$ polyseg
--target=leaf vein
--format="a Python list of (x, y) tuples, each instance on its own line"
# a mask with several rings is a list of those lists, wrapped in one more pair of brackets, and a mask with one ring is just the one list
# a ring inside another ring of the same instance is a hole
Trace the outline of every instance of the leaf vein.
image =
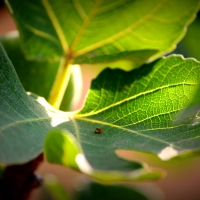
[(134, 30), (135, 29), (142, 25), (152, 18), (154, 14), (158, 12), (168, 1), (169, 0), (162, 0), (152, 11), (145, 16), (139, 20), (139, 21), (134, 24), (133, 24), (122, 31), (102, 41), (96, 43), (84, 48), (79, 50), (76, 52), (76, 56), (79, 56), (84, 54), (93, 50), (101, 47), (111, 43), (128, 34)]
[(58, 36), (60, 40), (60, 42), (65, 53), (68, 51), (69, 47), (67, 41), (66, 42), (65, 36), (62, 29), (60, 24), (59, 23), (58, 19), (57, 19), (55, 14), (49, 2), (47, 1), (49, 0), (42, 0), (42, 3), (44, 7), (45, 8), (48, 15), (53, 25)]

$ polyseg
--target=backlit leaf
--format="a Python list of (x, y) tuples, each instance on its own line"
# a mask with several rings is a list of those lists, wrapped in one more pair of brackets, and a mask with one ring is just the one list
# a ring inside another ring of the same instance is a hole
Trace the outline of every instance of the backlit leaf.
[(74, 57), (75, 63), (106, 62), (112, 61), (115, 56), (122, 56), (126, 59), (130, 59), (132, 54), (136, 51), (150, 50), (149, 55), (151, 57), (154, 50), (158, 51), (156, 57), (161, 55), (174, 49), (176, 44), (183, 36), (185, 32), (185, 27), (194, 19), (195, 15), (199, 8), (199, 0), (181, 1), (183, 0), (154, 0), (150, 1), (146, 0), (135, 1), (131, 0), (97, 0), (93, 1), (89, 0), (59, 0), (55, 1), (51, 0), (36, 0), (32, 1), (26, 0), (7, 0), (8, 7), (15, 20), (20, 33), (22, 46), (28, 58), (45, 59), (59, 58), (67, 55), (68, 58)]
[[(87, 174), (104, 181), (129, 180), (144, 179), (148, 177), (156, 178), (155, 174), (140, 176), (141, 170), (139, 163), (132, 163), (119, 158), (116, 154), (116, 150), (123, 149), (147, 152), (155, 154), (162, 160), (167, 160), (175, 157), (195, 154), (200, 152), (199, 144), (200, 136), (199, 118), (197, 117), (198, 110), (187, 116), (186, 120), (179, 124), (176, 123), (175, 118), (178, 113), (186, 106), (191, 99), (199, 85), (200, 63), (192, 59), (185, 59), (180, 56), (173, 55), (169, 57), (163, 58), (151, 64), (145, 65), (142, 68), (127, 72), (117, 69), (116, 70), (106, 69), (93, 81), (84, 106), (82, 110), (71, 116), (71, 121), (60, 124), (58, 128), (67, 129), (76, 136), (81, 145), (85, 157), (81, 155), (77, 157), (77, 162), (81, 170)], [(59, 157), (59, 153), (65, 159), (65, 144), (62, 142), (62, 148), (56, 152), (51, 148), (52, 142), (45, 141), (49, 151), (48, 154)], [(59, 138), (58, 134), (54, 136), (55, 143)], [(131, 169), (139, 169), (132, 173)], [(123, 170), (124, 174), (120, 174)], [(143, 170), (142, 174), (146, 174)]]

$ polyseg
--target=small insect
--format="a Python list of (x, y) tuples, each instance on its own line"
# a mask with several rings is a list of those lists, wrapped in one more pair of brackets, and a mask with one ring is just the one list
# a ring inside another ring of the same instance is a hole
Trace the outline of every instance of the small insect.
[(96, 128), (94, 132), (96, 134), (100, 134), (104, 131), (100, 128)]

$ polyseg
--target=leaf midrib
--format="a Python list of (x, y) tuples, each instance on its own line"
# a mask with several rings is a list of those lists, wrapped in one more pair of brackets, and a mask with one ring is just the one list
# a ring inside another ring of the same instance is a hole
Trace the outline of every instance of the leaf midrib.
[(137, 98), (141, 96), (155, 92), (163, 89), (176, 86), (180, 86), (184, 85), (195, 86), (199, 84), (197, 83), (179, 83), (175, 84), (167, 85), (157, 88), (154, 88), (154, 89), (143, 92), (140, 93), (133, 96), (131, 96), (122, 100), (112, 104), (108, 106), (94, 112), (95, 111), (92, 111), (88, 113), (83, 114), (75, 113), (74, 117), (78, 117), (76, 118), (82, 117), (86, 117), (90, 116), (95, 115), (111, 108), (119, 105), (126, 102)]
[(45, 8), (48, 15), (54, 27), (59, 39), (64, 52), (66, 53), (69, 49), (69, 46), (65, 38), (65, 36), (60, 24), (57, 18), (56, 17), (55, 13), (54, 13), (52, 8), (48, 0), (43, 0), (41, 1), (44, 7)]

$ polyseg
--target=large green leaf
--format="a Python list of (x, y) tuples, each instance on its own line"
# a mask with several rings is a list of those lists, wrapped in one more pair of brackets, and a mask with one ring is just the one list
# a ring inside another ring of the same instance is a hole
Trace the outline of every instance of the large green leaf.
[(15, 20), (19, 30), (23, 49), (26, 53), (27, 57), (39, 59), (50, 58), (59, 58), (65, 55), (75, 58), (75, 62), (106, 62), (111, 61), (117, 56), (124, 57), (124, 59), (130, 59), (132, 54), (141, 50), (141, 56), (144, 49), (149, 51), (148, 56), (144, 58), (146, 59), (154, 53), (152, 50), (158, 50), (157, 56), (161, 55), (174, 49), (175, 45), (183, 36), (185, 32), (185, 28), (194, 18), (199, 6), (199, 0), (181, 1), (183, 0), (154, 0), (150, 1), (146, 0), (135, 1), (131, 0), (127, 0), (123, 1), (119, 0), (95, 0), (97, 1), (86, 0), (82, 1), (78, 0), (37, 0), (33, 1), (25, 0), (8, 0), (7, 3), (9, 9)]
[[(58, 68), (60, 65), (60, 61), (52, 61), (44, 60), (46, 61), (30, 60), (26, 59), (20, 47), (19, 36), (18, 32), (14, 31), (0, 37), (0, 41), (3, 45), (8, 55), (14, 66), (18, 76), (22, 84), (26, 91), (32, 92), (47, 99), (48, 99), (51, 90)], [(78, 66), (73, 66), (72, 68), (71, 77), (63, 99), (62, 104), (60, 109), (66, 111), (71, 109), (76, 102), (80, 99), (80, 94), (82, 81), (81, 73)]]
[[(192, 59), (185, 59), (180, 56), (172, 56), (158, 60), (150, 65), (145, 65), (141, 68), (130, 72), (125, 72), (118, 69), (116, 70), (106, 69), (93, 81), (84, 106), (82, 110), (70, 117), (72, 122), (65, 122), (59, 125), (58, 128), (65, 129), (76, 135), (86, 159), (82, 155), (76, 158), (79, 168), (84, 172), (98, 179), (106, 181), (126, 179), (126, 180), (147, 178), (149, 176), (151, 179), (159, 177), (154, 174), (144, 176), (145, 172), (140, 172), (141, 166), (137, 163), (131, 163), (120, 158), (116, 154), (116, 150), (121, 149), (127, 149), (152, 153), (158, 155), (162, 160), (167, 160), (177, 156), (184, 156), (187, 154), (192, 154), (199, 153), (200, 148), (199, 144), (200, 134), (199, 119), (197, 115), (199, 111), (197, 110), (188, 116), (184, 121), (179, 124), (175, 123), (175, 116), (185, 107), (192, 97), (199, 85), (200, 63)], [(45, 145), (47, 159), (51, 162), (62, 164), (68, 166), (67, 161), (68, 158), (65, 143), (67, 136), (61, 131), (46, 138)], [(103, 132), (100, 134), (95, 134), (99, 131), (95, 128), (100, 128)], [(133, 169), (138, 169), (133, 173), (129, 173)], [(123, 175), (118, 172), (125, 171)], [(61, 140), (64, 142), (58, 144)], [(142, 173), (143, 177), (139, 175)]]

